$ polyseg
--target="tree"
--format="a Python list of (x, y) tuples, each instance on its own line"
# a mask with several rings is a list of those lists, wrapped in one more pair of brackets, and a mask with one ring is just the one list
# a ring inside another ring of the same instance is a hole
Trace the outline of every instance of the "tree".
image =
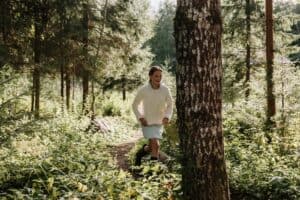
[(187, 0), (178, 0), (175, 22), (175, 31), (176, 53), (178, 64), (176, 73), (177, 87), (177, 95), (176, 104), (178, 115), (178, 124), (180, 140), (180, 145), (183, 153), (182, 164), (182, 182), (183, 194), (185, 199), (201, 200), (218, 199), (229, 199), (229, 194), (228, 183), (225, 164), (223, 139), (222, 124), (222, 99), (221, 95), (222, 91), (221, 35), (222, 24), (221, 15), (220, 1), (216, 0), (201, 0), (197, 1)]
[(150, 17), (148, 13), (149, 7), (149, 2), (145, 1), (135, 0), (130, 1), (124, 0), (120, 0), (113, 4), (109, 4), (107, 7), (107, 16), (105, 22), (105, 27), (100, 41), (101, 47), (99, 53), (101, 60), (101, 67), (98, 71), (97, 79), (102, 87), (103, 91), (114, 89), (121, 91), (123, 94), (123, 98), (126, 98), (126, 91), (131, 90), (141, 83), (142, 75), (145, 68), (148, 68), (151, 63), (152, 53), (151, 55), (149, 47), (144, 43), (150, 39)]
[(170, 1), (165, 1), (159, 11), (158, 16), (157, 22), (155, 24), (154, 31), (154, 35), (148, 42), (151, 48), (151, 50), (155, 57), (154, 58), (153, 64), (164, 65), (166, 64), (171, 68), (167, 69), (175, 74), (176, 57), (175, 52), (175, 42), (173, 34), (174, 31), (173, 22), (175, 14), (175, 10), (176, 6)]
[(233, 102), (242, 95), (236, 91), (241, 91), (245, 92), (245, 99), (248, 100), (250, 94), (251, 76), (254, 68), (261, 67), (260, 60), (256, 58), (259, 57), (261, 49), (264, 49), (264, 37), (262, 28), (264, 24), (262, 17), (264, 14), (263, 6), (261, 0), (258, 1), (248, 0), (237, 1), (225, 0), (222, 2), (223, 6), (224, 26), (223, 49), (224, 69), (224, 99)]
[(266, 16), (266, 66), (266, 71), (267, 91), (267, 105), (266, 124), (268, 128), (269, 128), (275, 125), (275, 121), (271, 118), (274, 117), (276, 113), (276, 108), (274, 91), (273, 72), (274, 71), (273, 67), (274, 57), (273, 36), (273, 5), (272, 0), (266, 0), (265, 2)]
[(245, 81), (246, 89), (245, 96), (247, 100), (248, 98), (250, 93), (250, 89), (249, 84), (250, 80), (251, 64), (250, 66), (251, 54), (251, 13), (252, 11), (251, 4), (250, 0), (246, 0), (246, 7), (245, 11), (246, 17), (246, 76)]
[(48, 22), (50, 17), (50, 6), (48, 1), (46, 0), (45, 1), (41, 0), (42, 1), (38, 1), (32, 2), (34, 3), (30, 5), (30, 2), (27, 4), (30, 9), (30, 6), (31, 6), (33, 17), (34, 36), (33, 47), (34, 57), (33, 78), (32, 100), (32, 111), (34, 111), (34, 115), (37, 119), (39, 117), (40, 103), (40, 95), (41, 85), (40, 80), (41, 74), (41, 70), (42, 60), (41, 62), (42, 54), (42, 49), (43, 41), (42, 36), (45, 31)]
[(89, 46), (89, 27), (90, 19), (89, 6), (87, 2), (84, 2), (83, 5), (83, 16), (82, 20), (83, 32), (83, 39), (82, 37), (83, 45), (83, 58), (84, 56), (81, 74), (82, 75), (83, 99), (83, 104), (82, 108), (85, 115), (86, 114), (88, 113), (87, 106), (87, 100), (89, 92), (89, 87), (90, 71), (88, 70), (89, 58), (88, 48)]
[[(298, 48), (298, 51), (294, 52), (289, 55), (289, 58), (298, 66), (300, 66), (300, 52)], [(292, 31), (291, 31), (293, 35), (299, 36), (300, 34), (300, 20), (297, 20), (291, 27)], [(293, 13), (294, 13), (299, 16), (300, 14), (300, 3), (299, 3), (295, 5), (294, 4), (294, 8)], [(298, 36), (292, 43), (291, 41), (291, 46), (300, 47), (300, 40)]]

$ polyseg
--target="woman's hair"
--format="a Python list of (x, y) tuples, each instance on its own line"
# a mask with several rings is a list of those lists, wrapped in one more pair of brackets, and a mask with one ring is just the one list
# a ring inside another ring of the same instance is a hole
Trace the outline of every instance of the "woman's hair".
[(161, 71), (162, 73), (162, 69), (158, 66), (152, 66), (150, 70), (149, 71), (149, 76), (151, 76), (157, 71)]

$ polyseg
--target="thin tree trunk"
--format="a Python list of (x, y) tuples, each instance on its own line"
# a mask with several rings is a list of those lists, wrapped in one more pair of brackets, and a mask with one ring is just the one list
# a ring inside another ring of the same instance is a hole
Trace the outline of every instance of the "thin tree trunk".
[(35, 112), (34, 111), (35, 99), (35, 81), (34, 72), (32, 72), (32, 79), (33, 77), (32, 81), (32, 85), (31, 98), (31, 113)]
[[(100, 46), (102, 38), (103, 30), (104, 32), (105, 25), (107, 14), (107, 8), (108, 0), (105, 1), (104, 10), (104, 22), (102, 23), (102, 27), (100, 33), (100, 35), (98, 39), (98, 43), (96, 52), (96, 56), (94, 57), (98, 58), (100, 50)], [(92, 83), (92, 98), (91, 107), (92, 115), (91, 119), (94, 120), (95, 116), (95, 100), (96, 96), (95, 98), (94, 83), (95, 85), (94, 81), (94, 77)], [(96, 61), (94, 64), (94, 70), (96, 70)]]
[[(61, 76), (61, 92), (60, 90), (61, 94), (61, 105), (62, 113), (64, 113), (64, 80), (65, 82), (64, 78), (65, 71), (64, 73), (65, 70), (64, 69), (64, 64), (63, 57), (60, 62)], [(62, 47), (61, 48), (62, 50)]]
[(70, 109), (70, 100), (71, 84), (70, 71), (69, 66), (66, 70), (66, 105), (68, 112)]
[(6, 44), (10, 27), (10, 16), (11, 18), (10, 9), (10, 4), (9, 2), (1, 1), (0, 4), (0, 12), (1, 10), (0, 19), (1, 20), (0, 22), (2, 37), (2, 41)]
[[(60, 54), (60, 60), (61, 78), (61, 92), (60, 90), (61, 96), (61, 105), (62, 113), (64, 113), (64, 94), (65, 70), (66, 58), (64, 37), (63, 34), (60, 34), (59, 42)], [(64, 33), (66, 18), (66, 13), (65, 6), (63, 5), (59, 7), (60, 26), (60, 29), (61, 33)]]
[(126, 79), (124, 74), (122, 77), (122, 91), (123, 101), (127, 100), (126, 99)]
[(73, 66), (72, 82), (72, 110), (74, 113), (75, 109), (75, 69), (76, 71), (75, 66)]
[(83, 40), (84, 58), (85, 56), (84, 63), (82, 70), (82, 78), (83, 96), (83, 104), (82, 109), (83, 107), (83, 113), (86, 114), (89, 112), (87, 108), (87, 102), (89, 90), (89, 79), (88, 60), (88, 39), (89, 29), (88, 31), (89, 19), (88, 6), (86, 2), (83, 6), (84, 6), (83, 15), (83, 30), (84, 28)]
[(91, 113), (92, 111), (91, 115), (91, 119), (94, 120), (95, 118), (95, 97), (94, 84), (94, 80), (92, 80), (91, 87), (92, 98), (91, 107)]
[(35, 63), (35, 66), (33, 74), (34, 78), (34, 83), (35, 81), (34, 86), (35, 84), (34, 93), (35, 94), (34, 101), (35, 99), (34, 104), (34, 114), (35, 118), (39, 118), (40, 99), (40, 68), (39, 64), (41, 63)]
[(87, 102), (89, 91), (89, 72), (85, 70), (84, 70), (82, 74), (82, 78), (83, 94), (83, 112), (84, 114), (88, 114), (89, 110), (88, 112), (87, 106)]
[(41, 35), (42, 31), (41, 24), (39, 24), (38, 12), (40, 12), (36, 9), (35, 11), (36, 13), (34, 25), (35, 25), (35, 29), (34, 46), (34, 63), (33, 76), (34, 96), (34, 114), (35, 118), (38, 118), (39, 117), (40, 99), (40, 67), (41, 47)]
[(221, 31), (222, 27), (221, 16), (221, 6), (219, 0), (178, 0), (175, 23), (176, 56), (178, 61), (176, 78), (177, 84), (177, 94), (176, 105), (178, 113), (178, 123), (180, 139), (180, 145), (183, 153), (182, 166), (182, 179), (183, 199), (190, 200), (229, 200), (229, 189), (225, 164), (222, 125), (222, 84), (221, 41)]
[(273, 127), (276, 125), (273, 119), (271, 119), (275, 116), (276, 112), (275, 97), (274, 92), (273, 71), (273, 61), (274, 57), (273, 40), (273, 9), (272, 0), (265, 0), (266, 6), (265, 4), (266, 10), (266, 62), (267, 60), (266, 71), (267, 91), (267, 117), (266, 124), (268, 129)]
[(246, 77), (245, 81), (246, 89), (245, 95), (246, 101), (248, 100), (250, 93), (250, 77), (251, 67), (250, 63), (251, 55), (251, 9), (252, 9), (250, 4), (250, 0), (246, 0), (246, 10), (245, 8), (246, 14)]

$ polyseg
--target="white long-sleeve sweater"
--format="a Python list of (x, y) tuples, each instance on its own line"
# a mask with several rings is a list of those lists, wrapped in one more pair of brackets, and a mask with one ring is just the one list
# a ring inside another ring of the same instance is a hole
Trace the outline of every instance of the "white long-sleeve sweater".
[(145, 118), (148, 124), (149, 125), (158, 124), (162, 124), (162, 120), (166, 117), (170, 120), (171, 119), (173, 107), (172, 102), (172, 98), (169, 89), (164, 85), (162, 83), (158, 89), (153, 89), (150, 83), (148, 83), (139, 89), (135, 98), (132, 105), (133, 110), (135, 115), (136, 115), (137, 119), (144, 118)]

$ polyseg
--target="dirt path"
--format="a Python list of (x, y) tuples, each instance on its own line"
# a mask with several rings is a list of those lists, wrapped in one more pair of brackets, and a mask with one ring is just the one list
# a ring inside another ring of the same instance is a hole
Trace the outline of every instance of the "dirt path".
[(135, 144), (142, 136), (141, 132), (137, 131), (137, 133), (132, 137), (125, 141), (124, 141), (121, 143), (113, 146), (111, 152), (112, 156), (116, 158), (118, 167), (121, 169), (122, 169), (125, 171), (129, 171), (130, 164), (128, 161), (128, 152), (133, 148)]

